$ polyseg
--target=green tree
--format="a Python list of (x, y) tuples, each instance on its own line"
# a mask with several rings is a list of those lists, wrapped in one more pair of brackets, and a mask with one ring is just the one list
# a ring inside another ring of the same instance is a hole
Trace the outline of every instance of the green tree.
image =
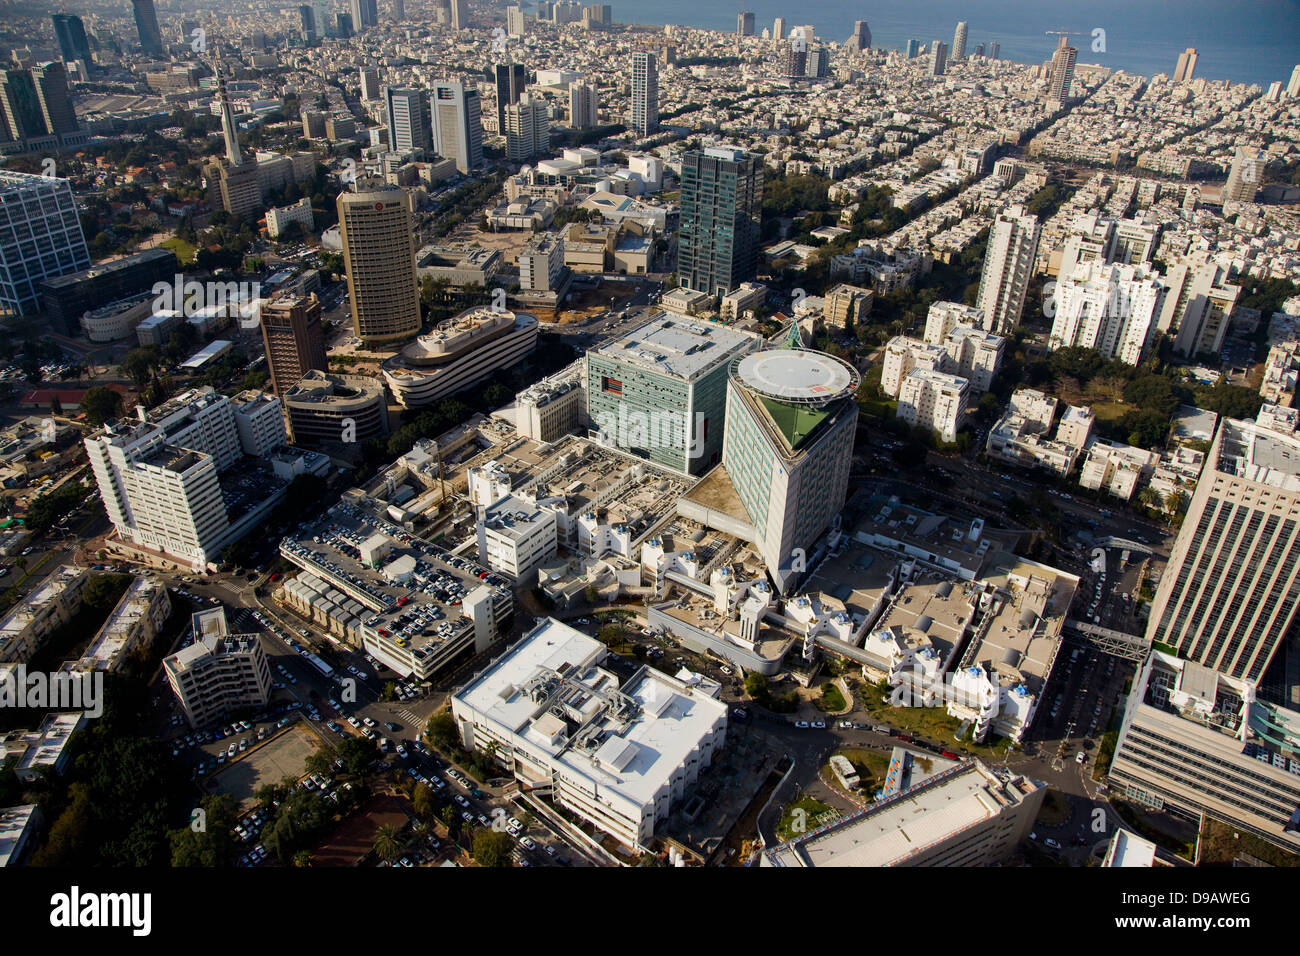
[(430, 819), (434, 817), (437, 811), (437, 806), (433, 790), (424, 783), (419, 783), (416, 787), (412, 799), (412, 803), (416, 814), (422, 819)]
[(131, 582), (131, 576), (126, 574), (99, 574), (90, 576), (83, 589), (82, 600), (84, 604), (98, 611), (108, 612), (115, 606)]
[(194, 822), (171, 833), (171, 866), (176, 867), (206, 867), (210, 868), (226, 866), (234, 856), (235, 844), (231, 833), (238, 817), (238, 811), (233, 797), (228, 794), (217, 794), (205, 797), (199, 803), (203, 812), (202, 827), (196, 831)]
[(103, 386), (93, 386), (86, 391), (80, 403), (80, 409), (84, 413), (88, 424), (98, 427), (109, 421), (120, 417), (122, 410), (122, 397), (117, 391)]
[(330, 775), (333, 770), (333, 764), (338, 758), (338, 752), (334, 747), (325, 746), (316, 750), (308, 756), (305, 762), (305, 768), (308, 773), (315, 774)]
[(375, 853), (383, 860), (390, 863), (401, 854), (404, 842), (401, 838), (399, 828), (391, 824), (381, 825), (377, 830), (373, 848)]
[(140, 348), (129, 351), (119, 365), (119, 371), (130, 379), (137, 389), (143, 389), (150, 381), (157, 359), (157, 350), (150, 348)]
[(474, 833), (472, 848), (472, 857), (482, 867), (505, 867), (509, 865), (512, 839), (508, 833), (493, 830), (489, 828), (481, 828)]
[(449, 709), (445, 709), (431, 716), (426, 726), (426, 734), (435, 748), (441, 751), (451, 751), (459, 745), (459, 733), (454, 717)]

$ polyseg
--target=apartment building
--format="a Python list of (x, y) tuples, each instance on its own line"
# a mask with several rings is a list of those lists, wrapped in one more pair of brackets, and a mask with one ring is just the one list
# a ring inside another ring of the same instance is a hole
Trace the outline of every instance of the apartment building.
[(1125, 501), (1131, 500), (1139, 485), (1149, 478), (1159, 460), (1159, 454), (1098, 438), (1091, 443), (1080, 472), (1079, 483), (1081, 487), (1096, 490), (1104, 489), (1109, 493)]
[(70, 565), (64, 565), (52, 572), (33, 590), (23, 598), (0, 619), (0, 663), (26, 664), (54, 630), (71, 621), (82, 605), (82, 594), (89, 574), (85, 569)]
[(1076, 347), (1092, 349), (1108, 359), (1116, 359), (1130, 365), (1137, 365), (1142, 361), (1155, 337), (1164, 290), (1157, 276), (1142, 265), (1130, 266), (1103, 263), (1099, 260), (1080, 264), (1067, 276), (1063, 275), (1056, 289), (1055, 315), (1048, 345), (1053, 349)]
[(970, 389), (968, 380), (959, 376), (922, 368), (914, 368), (902, 381), (898, 396), (897, 417), (914, 427), (922, 427), (934, 432), (943, 442), (956, 442), (957, 433), (963, 423)]
[(146, 648), (161, 631), (171, 612), (172, 605), (166, 584), (162, 579), (150, 574), (137, 574), (86, 650), (79, 659), (67, 662), (62, 669), (74, 672), (118, 672), (138, 649)]
[(998, 214), (992, 224), (977, 297), (977, 305), (985, 317), (984, 330), (999, 334), (1005, 334), (1019, 324), (1035, 262), (1041, 231), (1039, 219), (1020, 206), (1012, 206)]
[(954, 370), (948, 352), (939, 345), (931, 345), (919, 340), (903, 336), (896, 336), (887, 343), (882, 367), (881, 390), (890, 397), (898, 397), (903, 382), (912, 371), (918, 368), (942, 372)]
[(240, 710), (257, 710), (265, 707), (271, 696), (272, 680), (269, 662), (258, 638), (254, 635), (230, 635), (223, 608), (216, 608), (193, 615), (194, 643), (163, 660), (163, 669), (191, 727), (202, 727)]
[(950, 301), (939, 301), (932, 303), (928, 310), (923, 341), (929, 345), (941, 346), (952, 332), (959, 328), (984, 329), (985, 317), (980, 308)]
[(1001, 367), (1006, 345), (1006, 339), (975, 327), (958, 326), (943, 339), (942, 347), (947, 354), (952, 372), (968, 380), (972, 398), (989, 390)]

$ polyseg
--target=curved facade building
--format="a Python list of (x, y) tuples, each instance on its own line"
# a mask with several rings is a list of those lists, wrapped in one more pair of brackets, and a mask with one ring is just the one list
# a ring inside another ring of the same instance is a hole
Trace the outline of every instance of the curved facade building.
[(80, 321), (81, 328), (92, 343), (112, 342), (131, 336), (141, 322), (152, 314), (154, 303), (157, 297), (152, 291), (134, 298), (118, 301), (84, 313)]
[(383, 364), (384, 377), (396, 400), (406, 408), (422, 407), (477, 383), (493, 371), (513, 366), (525, 357), (535, 346), (539, 325), (537, 317), (528, 313), (498, 312), (482, 307), (466, 311), (419, 338)]
[(367, 376), (334, 374), (312, 369), (286, 391), (283, 401), (293, 442), (297, 445), (316, 447), (333, 443), (358, 444), (374, 438), (385, 437), (389, 432), (386, 396), (382, 384)]

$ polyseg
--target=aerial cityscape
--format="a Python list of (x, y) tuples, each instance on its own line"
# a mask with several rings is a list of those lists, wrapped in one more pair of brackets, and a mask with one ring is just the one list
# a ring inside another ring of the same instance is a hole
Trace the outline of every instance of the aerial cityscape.
[[(0, 638), (0, 869), (183, 868), (236, 869), (918, 867), (1233, 869), (1300, 865), (1300, 17), (1292, 4), (1237, 16), (1229, 5), (1005, 3), (719, 7), (456, 0), (320, 0), (271, 6), (239, 0), (9, 0), (0, 32)], [(52, 925), (91, 925), (75, 885)]]

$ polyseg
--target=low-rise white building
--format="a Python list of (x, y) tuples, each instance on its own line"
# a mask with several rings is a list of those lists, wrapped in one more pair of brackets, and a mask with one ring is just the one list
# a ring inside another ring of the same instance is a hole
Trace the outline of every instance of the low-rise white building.
[(0, 766), (13, 757), (15, 761), (14, 772), (23, 783), (35, 783), (46, 770), (60, 775), (64, 774), (72, 757), (68, 745), (73, 735), (85, 726), (88, 714), (78, 711), (49, 713), (35, 731), (16, 731), (0, 737)]
[(1022, 776), (994, 771), (976, 759), (955, 764), (927, 754), (926, 763), (943, 767), (900, 792), (889, 794), (862, 810), (764, 852), (760, 866), (786, 867), (993, 866), (1007, 859), (1029, 834), (1047, 791), (1046, 785)]
[(104, 671), (115, 672), (120, 670), (138, 648), (147, 647), (161, 629), (171, 612), (171, 602), (165, 582), (154, 575), (140, 574), (135, 577), (83, 655), (79, 659), (65, 663), (64, 670), (76, 672)]
[(631, 848), (645, 848), (726, 741), (727, 706), (703, 691), (645, 666), (623, 682), (604, 665), (610, 653), (602, 643), (550, 618), (492, 662), (452, 698), (452, 711), (467, 749), (483, 750), (495, 744), (494, 759), (509, 770), (523, 789), (550, 788), (554, 802)]
[(270, 238), (277, 238), (290, 224), (297, 223), (301, 225), (306, 232), (312, 232), (314, 223), (310, 197), (303, 197), (299, 202), (285, 207), (268, 209), (266, 213), (267, 233)]
[(1094, 490), (1105, 488), (1109, 493), (1126, 501), (1130, 501), (1141, 482), (1150, 476), (1159, 459), (1159, 454), (1122, 444), (1110, 442), (1101, 438), (1093, 440), (1081, 469), (1079, 481), (1080, 486)]
[(43, 816), (38, 805), (31, 804), (0, 809), (0, 867), (19, 866), (24, 864), (30, 852), (34, 847), (42, 825)]
[(557, 553), (557, 535), (556, 516), (553, 510), (539, 506), (535, 498), (510, 494), (486, 507), (478, 524), (479, 559), (489, 567), (513, 579), (518, 585), (534, 585), (538, 567)]
[(26, 663), (51, 633), (59, 627), (69, 622), (81, 607), (83, 591), (89, 572), (73, 565), (64, 565), (53, 572), (36, 588), (14, 606), (0, 621), (0, 663)]
[(767, 287), (760, 283), (746, 282), (740, 284), (736, 289), (721, 298), (721, 316), (724, 320), (733, 321), (742, 317), (746, 311), (756, 309), (766, 301)]

